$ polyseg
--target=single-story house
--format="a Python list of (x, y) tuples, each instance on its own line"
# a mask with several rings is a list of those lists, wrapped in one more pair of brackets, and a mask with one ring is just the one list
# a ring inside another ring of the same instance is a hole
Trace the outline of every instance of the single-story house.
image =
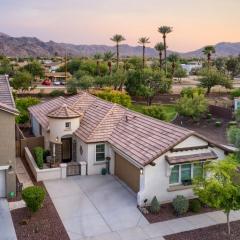
[(131, 189), (137, 193), (137, 201), (139, 205), (142, 205), (146, 199), (150, 202), (155, 195), (162, 202), (169, 202), (177, 195), (183, 195), (189, 198), (193, 197), (191, 182), (192, 178), (202, 173), (203, 164), (207, 161), (223, 159), (231, 151), (224, 146), (215, 143), (187, 129), (137, 113), (121, 106), (100, 99), (85, 92), (82, 92), (76, 95), (67, 98), (61, 97), (30, 107), (29, 109), (33, 133), (37, 136), (44, 135), (45, 143), (45, 148), (55, 152), (55, 157), (57, 161), (67, 163), (74, 162), (85, 163), (87, 175), (100, 174), (102, 169), (106, 168), (110, 174), (115, 175)]

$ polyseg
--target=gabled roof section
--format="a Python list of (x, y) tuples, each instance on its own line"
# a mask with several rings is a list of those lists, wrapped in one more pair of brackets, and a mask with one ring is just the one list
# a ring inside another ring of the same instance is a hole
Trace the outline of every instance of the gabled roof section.
[(43, 128), (47, 128), (49, 123), (48, 122), (48, 116), (47, 118), (48, 113), (49, 113), (58, 107), (62, 106), (64, 104), (65, 98), (61, 96), (45, 102), (29, 107), (28, 109), (30, 113), (38, 122)]
[(8, 112), (12, 114), (18, 114), (18, 110), (16, 108), (14, 100), (12, 94), (8, 79), (8, 77), (4, 75), (0, 75), (0, 110), (2, 110)]
[(54, 110), (49, 113), (48, 112), (48, 117), (53, 118), (60, 119), (64, 119), (79, 118), (82, 114), (79, 112), (73, 109), (67, 105), (65, 104), (61, 105), (63, 106), (58, 107)]

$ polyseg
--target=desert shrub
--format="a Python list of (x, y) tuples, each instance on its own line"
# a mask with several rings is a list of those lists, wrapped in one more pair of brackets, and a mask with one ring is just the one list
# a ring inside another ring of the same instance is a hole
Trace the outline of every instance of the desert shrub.
[(155, 195), (151, 202), (151, 207), (150, 205), (149, 211), (154, 214), (158, 214), (160, 210), (160, 204)]
[(198, 199), (194, 199), (189, 202), (189, 207), (190, 211), (195, 212), (193, 213), (198, 213), (201, 209), (201, 203)]
[(144, 107), (142, 113), (144, 114), (152, 117), (155, 118), (162, 120), (165, 120), (166, 118), (165, 112), (164, 111), (161, 107), (157, 106), (147, 106), (149, 107)]
[(43, 167), (43, 154), (44, 152), (42, 147), (36, 147), (35, 149), (34, 147), (35, 161), (36, 163), (39, 168), (42, 169)]
[(231, 91), (230, 95), (232, 99), (238, 97), (240, 97), (240, 88), (236, 88), (238, 89), (235, 89)]
[(63, 90), (53, 90), (50, 94), (49, 92), (49, 96), (53, 97), (64, 96), (65, 94)]
[(178, 195), (175, 199), (174, 197), (172, 204), (177, 215), (181, 215), (187, 212), (189, 207), (189, 200), (185, 197), (181, 195)]
[(131, 97), (128, 95), (119, 91), (108, 90), (104, 90), (104, 91), (97, 92), (96, 95), (98, 97), (111, 102), (119, 104), (126, 107), (130, 107), (131, 105)]
[(22, 197), (25, 202), (27, 207), (29, 208), (31, 212), (37, 212), (42, 205), (43, 202), (45, 197), (45, 192), (43, 188), (39, 186), (33, 186), (25, 188), (22, 192)]

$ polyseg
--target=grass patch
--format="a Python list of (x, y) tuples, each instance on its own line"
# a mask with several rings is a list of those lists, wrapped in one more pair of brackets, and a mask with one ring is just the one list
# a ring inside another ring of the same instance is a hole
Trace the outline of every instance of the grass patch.
[[(165, 117), (165, 119), (164, 120), (168, 122), (172, 121), (176, 115), (177, 114), (176, 107), (175, 105), (165, 104), (161, 104), (163, 105), (151, 105), (154, 106), (161, 108), (163, 110)], [(149, 108), (149, 106), (142, 104), (132, 104), (132, 107), (131, 105), (130, 109), (135, 111), (137, 112), (144, 113), (144, 108)]]

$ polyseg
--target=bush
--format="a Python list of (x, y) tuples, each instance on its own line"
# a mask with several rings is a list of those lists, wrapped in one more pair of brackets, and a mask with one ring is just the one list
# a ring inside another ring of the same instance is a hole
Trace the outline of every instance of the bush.
[(175, 198), (174, 199), (172, 203), (174, 208), (174, 209), (177, 214), (177, 215), (181, 215), (187, 212), (189, 207), (189, 200), (185, 197), (181, 195), (179, 195)]
[(216, 121), (215, 124), (216, 127), (220, 127), (222, 123), (221, 121)]
[(189, 206), (190, 211), (192, 211), (192, 212), (196, 213), (200, 212), (201, 208), (201, 203), (198, 199), (194, 199), (190, 201)]
[(233, 89), (235, 90), (231, 91), (230, 95), (232, 99), (237, 98), (235, 97), (240, 97), (240, 88), (236, 88), (238, 89)]
[(106, 91), (101, 91), (97, 93), (96, 92), (96, 96), (102, 99), (115, 103), (119, 104), (126, 107), (130, 107), (131, 105), (131, 97), (128, 95), (124, 93), (118, 91), (104, 90)]
[(150, 205), (149, 211), (154, 214), (158, 214), (160, 210), (160, 204), (155, 195), (151, 202), (151, 207)]
[(40, 206), (41, 207), (45, 197), (45, 192), (43, 188), (39, 186), (32, 186), (25, 188), (22, 192), (22, 197), (25, 202), (27, 207), (29, 208), (31, 212), (35, 212), (39, 210)]
[(151, 106), (147, 107), (144, 107), (142, 113), (144, 114), (152, 117), (155, 118), (162, 120), (165, 120), (166, 118), (166, 116), (164, 110), (159, 106)]
[(43, 167), (43, 152), (44, 152), (42, 147), (36, 147), (35, 149), (34, 147), (35, 161), (36, 163), (39, 168), (42, 169)]
[(46, 160), (47, 156), (50, 156), (51, 155), (50, 150), (43, 150), (43, 159)]
[(49, 96), (53, 97), (64, 96), (65, 94), (63, 90), (53, 90), (50, 94), (49, 92)]

